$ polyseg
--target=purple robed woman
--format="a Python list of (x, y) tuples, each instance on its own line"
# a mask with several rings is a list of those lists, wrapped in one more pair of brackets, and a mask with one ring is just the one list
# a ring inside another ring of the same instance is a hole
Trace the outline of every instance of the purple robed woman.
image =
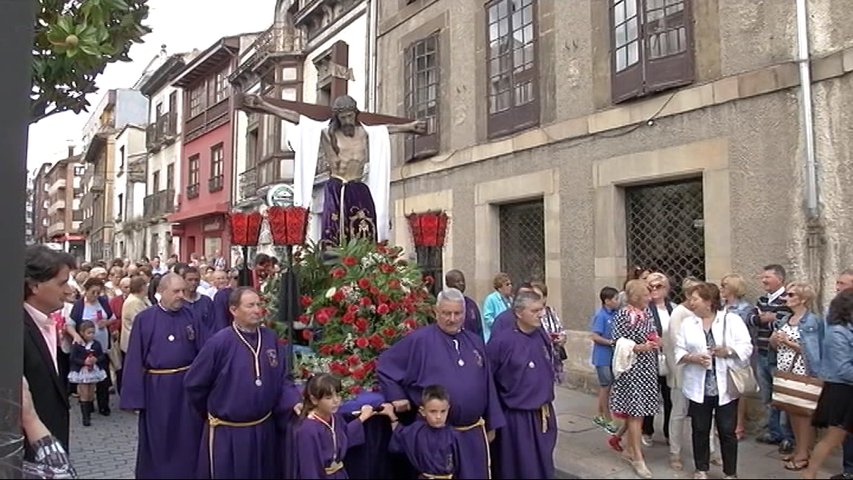
[(296, 431), (297, 478), (308, 479), (345, 479), (349, 478), (342, 462), (348, 449), (364, 443), (364, 430), (362, 422), (357, 419), (347, 422), (342, 414), (335, 414), (332, 418), (331, 425), (317, 417), (309, 416), (301, 421)]
[(453, 403), (447, 422), (459, 432), (460, 467), (458, 478), (482, 479), (489, 477), (489, 454), (487, 433), (503, 427), (505, 419), (497, 396), (483, 342), (477, 335), (461, 329), (463, 320), (464, 296), (457, 289), (448, 289), (440, 292), (436, 309), (436, 324), (421, 327), (384, 352), (379, 358), (377, 369), (380, 385), (387, 401), (396, 403), (406, 399), (414, 409), (420, 406), (422, 390), (429, 385), (441, 385), (445, 387)]
[(161, 292), (161, 304), (150, 307), (138, 314), (133, 325), (124, 366), (123, 386), (120, 401), (121, 409), (139, 411), (136, 478), (189, 478), (194, 476), (204, 418), (189, 405), (183, 386), (183, 380), (189, 366), (196, 357), (200, 344), (199, 325), (191, 312), (183, 307), (171, 311), (161, 306), (168, 303), (165, 292)]
[(513, 327), (493, 334), (487, 347), (487, 351), (494, 377), (497, 393), (504, 408), (506, 426), (498, 432), (492, 450), (496, 452), (495, 475), (501, 479), (530, 478), (549, 479), (554, 477), (553, 453), (556, 445), (557, 433), (556, 419), (552, 403), (554, 399), (554, 376), (553, 352), (550, 339), (541, 327), (539, 319), (543, 306), (540, 296), (533, 292), (525, 292), (517, 295), (512, 311), (517, 318)]

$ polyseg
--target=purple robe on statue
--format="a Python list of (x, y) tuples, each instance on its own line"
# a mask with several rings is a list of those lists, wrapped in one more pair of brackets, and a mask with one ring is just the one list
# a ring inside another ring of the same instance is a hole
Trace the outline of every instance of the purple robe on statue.
[(136, 315), (125, 359), (120, 405), (122, 409), (139, 411), (136, 478), (190, 478), (194, 476), (204, 419), (191, 407), (182, 384), (186, 371), (196, 357), (201, 343), (200, 327), (192, 312), (183, 307), (177, 311), (169, 311), (156, 304)]
[(233, 321), (233, 316), (230, 312), (229, 307), (229, 298), (233, 290), (230, 286), (217, 291), (213, 298), (212, 317), (212, 322), (210, 327), (209, 336), (210, 338), (220, 330), (231, 325)]
[(482, 340), (483, 336), (483, 329), (480, 310), (475, 300), (465, 296), (465, 313), (464, 326), (465, 330), (477, 334)]
[[(365, 440), (364, 430), (362, 422), (356, 419), (347, 423), (342, 414), (335, 414), (332, 419), (334, 434), (328, 425), (310, 415), (302, 420), (296, 430), (295, 440), (296, 444), (296, 478), (305, 479), (348, 479), (347, 473), (342, 463), (347, 451), (350, 447), (362, 444)], [(337, 469), (332, 473), (326, 473), (332, 469)]]
[(489, 466), (490, 462), (486, 432), (504, 427), (505, 421), (497, 395), (483, 341), (477, 335), (463, 330), (454, 335), (443, 332), (436, 323), (418, 329), (402, 339), (379, 356), (377, 371), (380, 387), (388, 402), (408, 399), (414, 409), (419, 408), (423, 389), (431, 385), (443, 385), (449, 393), (451, 407), (448, 417), (448, 424), (456, 429), (459, 434), (460, 465), (458, 479), (481, 479), (490, 478)]
[(492, 449), (496, 453), (495, 476), (500, 479), (534, 478), (539, 479), (549, 479), (554, 477), (555, 471), (553, 457), (557, 436), (557, 425), (552, 403), (554, 399), (554, 372), (551, 343), (543, 329), (539, 328), (530, 333), (525, 333), (517, 327), (503, 330), (491, 337), (487, 349), (498, 395), (503, 406), (507, 425), (498, 432)]
[(261, 386), (257, 385), (254, 352), (239, 338), (234, 326), (221, 330), (207, 341), (183, 380), (190, 403), (209, 420), (203, 433), (195, 478), (275, 478), (282, 468), (277, 462), (283, 460), (277, 450), (278, 431), (286, 430), (286, 423), (291, 419), (293, 406), (299, 402), (299, 392), (288, 376), (287, 357), (285, 352), (279, 348), (276, 333), (262, 326), (257, 332), (240, 332), (252, 348), (257, 348), (260, 335), (258, 362)]
[[(365, 238), (377, 240), (376, 212), (374, 202), (368, 186), (364, 183), (356, 181), (345, 182), (336, 177), (331, 177), (326, 183), (324, 191), (324, 209), (322, 215), (322, 237), (321, 241), (325, 244), (338, 245), (345, 243), (354, 238)], [(341, 238), (341, 227), (343, 227), (343, 238)]]
[(394, 430), (389, 448), (393, 452), (401, 452), (405, 454), (419, 475), (428, 478), (435, 476), (453, 475), (453, 478), (458, 478), (458, 471), (460, 459), (458, 432), (451, 427), (436, 428), (430, 427), (424, 419), (418, 418), (412, 425), (400, 425)]
[(205, 339), (210, 337), (213, 323), (213, 312), (214, 304), (212, 299), (205, 295), (198, 295), (194, 301), (185, 300), (185, 305), (196, 317), (201, 326), (205, 328)]

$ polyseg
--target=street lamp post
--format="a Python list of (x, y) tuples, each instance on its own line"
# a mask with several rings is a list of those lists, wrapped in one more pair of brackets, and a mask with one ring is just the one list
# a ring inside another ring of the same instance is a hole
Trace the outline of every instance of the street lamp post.
[(4, 63), (4, 73), (0, 77), (0, 126), (0, 149), (3, 153), (3, 160), (0, 164), (0, 190), (3, 202), (8, 208), (0, 208), (0, 223), (3, 227), (3, 233), (0, 237), (0, 250), (3, 254), (5, 271), (9, 274), (1, 276), (0, 303), (4, 308), (4, 336), (10, 340), (0, 351), (0, 453), (0, 478), (19, 478), (23, 449), (20, 422), (20, 393), (22, 373), (23, 328), (22, 315), (24, 256), (24, 212), (26, 185), (26, 149), (30, 117), (30, 94), (32, 83), (31, 70), (35, 14), (38, 3), (32, 1), (0, 0), (0, 56)]

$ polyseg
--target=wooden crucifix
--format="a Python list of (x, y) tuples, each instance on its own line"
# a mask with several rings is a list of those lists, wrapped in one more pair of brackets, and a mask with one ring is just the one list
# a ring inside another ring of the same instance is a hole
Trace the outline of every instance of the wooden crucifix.
[[(328, 244), (341, 244), (357, 237), (387, 240), (390, 181), (390, 144), (388, 134), (405, 133), (426, 134), (426, 122), (367, 112), (360, 112), (354, 99), (346, 95), (336, 98), (331, 107), (260, 96), (239, 94), (234, 98), (235, 108), (247, 111), (273, 115), (298, 126), (299, 146), (295, 146), (296, 158), (294, 185), (295, 203), (301, 206), (309, 206), (319, 151), (323, 151), (330, 170), (330, 178), (325, 187), (322, 226), (322, 241)], [(369, 166), (367, 183), (363, 182), (365, 166)]]

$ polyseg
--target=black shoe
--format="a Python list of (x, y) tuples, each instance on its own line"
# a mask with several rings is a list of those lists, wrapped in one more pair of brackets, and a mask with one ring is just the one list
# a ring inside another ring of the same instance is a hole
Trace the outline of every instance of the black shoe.
[(764, 433), (756, 438), (756, 442), (764, 444), (775, 445), (779, 444), (781, 440), (773, 437), (768, 433)]
[(794, 450), (794, 445), (791, 441), (786, 439), (779, 443), (779, 447), (778, 450), (780, 454), (789, 454), (793, 452)]
[(91, 413), (93, 409), (92, 402), (80, 402), (80, 406), (82, 418), (82, 425), (87, 427), (91, 425)]
[(110, 416), (111, 414), (111, 410), (108, 408), (104, 409), (99, 409), (99, 414), (103, 416)]

